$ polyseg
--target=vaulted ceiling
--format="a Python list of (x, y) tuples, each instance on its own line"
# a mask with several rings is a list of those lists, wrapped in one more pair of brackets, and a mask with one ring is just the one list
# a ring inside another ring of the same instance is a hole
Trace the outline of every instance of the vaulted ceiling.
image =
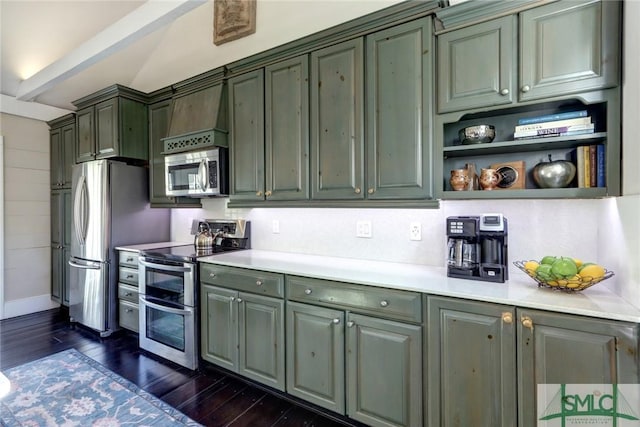
[(257, 0), (256, 33), (219, 46), (213, 45), (213, 0), (82, 0), (62, 1), (0, 0), (0, 111), (47, 121), (74, 109), (72, 102), (115, 83), (145, 92), (150, 92), (250, 55), (389, 6), (402, 0)]

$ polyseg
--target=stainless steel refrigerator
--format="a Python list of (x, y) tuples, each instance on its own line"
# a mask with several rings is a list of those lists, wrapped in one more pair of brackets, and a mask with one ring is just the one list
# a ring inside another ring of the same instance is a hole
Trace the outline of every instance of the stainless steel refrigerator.
[(150, 208), (149, 201), (148, 172), (146, 168), (111, 160), (97, 160), (78, 164), (73, 167), (72, 184), (72, 240), (71, 245), (69, 291), (69, 312), (71, 321), (79, 323), (99, 332), (101, 336), (107, 336), (117, 329), (117, 289), (118, 261), (115, 246), (168, 241), (170, 232), (170, 209)]

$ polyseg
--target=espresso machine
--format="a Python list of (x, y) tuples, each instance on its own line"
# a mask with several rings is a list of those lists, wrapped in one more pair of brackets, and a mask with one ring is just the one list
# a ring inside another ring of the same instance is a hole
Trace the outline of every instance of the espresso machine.
[(448, 217), (446, 221), (446, 232), (448, 240), (447, 276), (452, 277), (503, 283), (508, 280), (507, 229), (507, 219), (501, 214), (483, 214), (479, 216), (464, 216)]

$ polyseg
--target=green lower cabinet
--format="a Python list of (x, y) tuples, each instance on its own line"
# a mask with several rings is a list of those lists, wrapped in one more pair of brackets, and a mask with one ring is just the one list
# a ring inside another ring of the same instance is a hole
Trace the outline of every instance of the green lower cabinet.
[(287, 362), (287, 393), (341, 414), (345, 414), (345, 405), (344, 368), (345, 364), (344, 339), (344, 321), (345, 315), (343, 311), (292, 302), (287, 302), (286, 314), (287, 320), (287, 340), (286, 344)]
[(287, 301), (287, 392), (305, 400), (371, 426), (418, 426), (422, 424), (422, 326), (414, 325), (322, 307)]
[(640, 384), (640, 328), (637, 324), (525, 309), (518, 309), (517, 341), (518, 355), (517, 369), (518, 373), (518, 401), (519, 427), (533, 427), (539, 425), (538, 415), (553, 402), (538, 402), (538, 384)]
[(428, 417), (427, 426), (500, 426), (511, 427), (516, 425), (516, 382), (515, 311), (514, 307), (478, 302), (428, 296), (428, 342), (426, 392), (425, 406)]
[(284, 302), (279, 299), (249, 294), (203, 284), (201, 291), (201, 355), (204, 360), (238, 373), (246, 377), (280, 390), (285, 389), (284, 376)]
[(347, 416), (372, 426), (418, 426), (422, 424), (422, 327), (378, 318), (348, 313), (346, 327)]
[[(560, 391), (560, 384), (634, 384), (640, 382), (640, 340), (638, 324), (504, 306), (496, 304), (429, 296), (427, 300), (429, 328), (425, 407), (428, 414), (427, 426), (507, 426), (534, 427), (539, 425), (539, 416), (554, 405), (553, 395)], [(549, 401), (538, 401), (538, 385), (552, 384)], [(554, 403), (560, 412), (562, 402), (558, 401)]]

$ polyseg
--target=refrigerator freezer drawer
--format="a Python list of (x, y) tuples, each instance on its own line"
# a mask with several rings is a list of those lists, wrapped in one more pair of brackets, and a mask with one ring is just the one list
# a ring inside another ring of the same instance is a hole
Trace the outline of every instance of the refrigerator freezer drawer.
[(103, 336), (110, 335), (112, 331), (109, 322), (109, 291), (108, 287), (109, 279), (109, 264), (100, 262), (83, 260), (72, 257), (69, 259), (70, 271), (69, 312), (71, 320), (98, 331)]

